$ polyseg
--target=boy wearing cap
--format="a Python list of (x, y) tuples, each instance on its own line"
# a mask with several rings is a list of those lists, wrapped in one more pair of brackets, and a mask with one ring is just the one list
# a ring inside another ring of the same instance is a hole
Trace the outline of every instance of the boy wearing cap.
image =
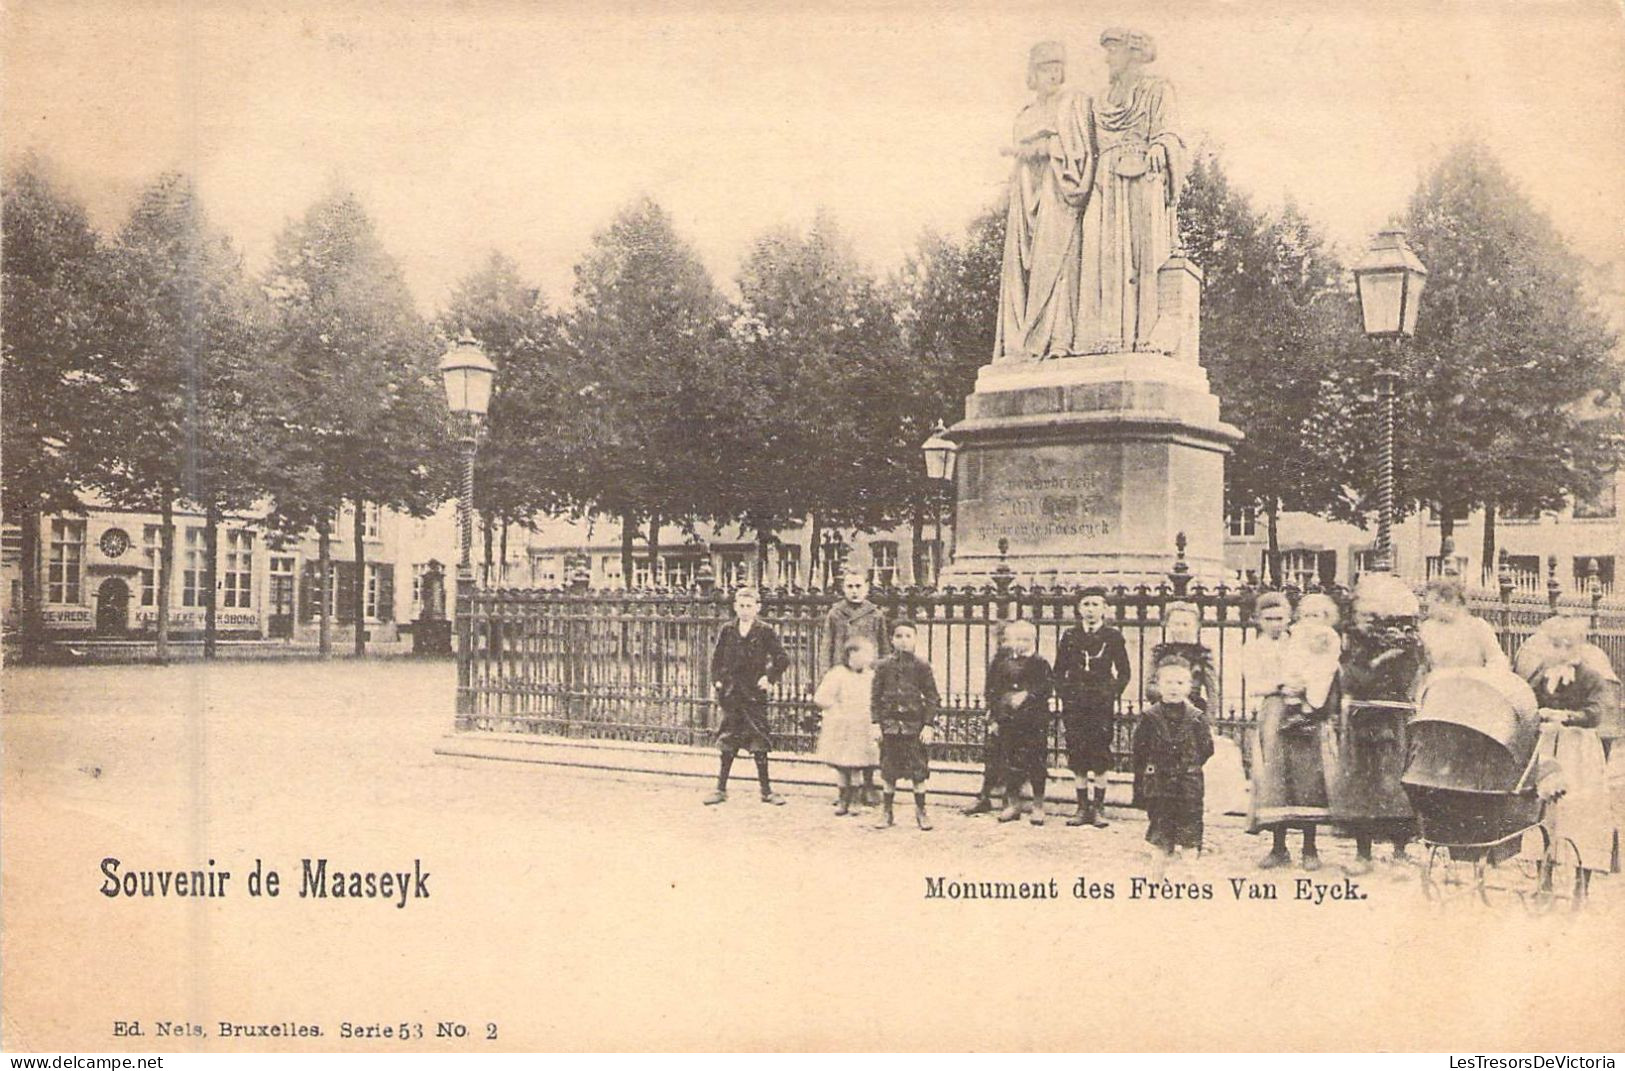
[(933, 828), (926, 811), (925, 783), (929, 777), (929, 747), (933, 743), (940, 698), (931, 667), (914, 653), (917, 636), (914, 624), (905, 621), (897, 623), (891, 635), (895, 653), (878, 664), (874, 676), (870, 708), (880, 747), (881, 776), (884, 784), (883, 813), (875, 828), (888, 828), (894, 824), (894, 804), (898, 780), (911, 781), (918, 828), (926, 832)]
[(1124, 639), (1119, 629), (1106, 624), (1106, 590), (1099, 586), (1082, 590), (1077, 602), (1078, 624), (1068, 628), (1060, 638), (1054, 670), (1055, 686), (1062, 700), (1068, 764), (1076, 779), (1078, 810), (1066, 823), (1071, 826), (1105, 827), (1106, 773), (1112, 765), (1113, 720), (1117, 702), (1129, 682), (1131, 670)]

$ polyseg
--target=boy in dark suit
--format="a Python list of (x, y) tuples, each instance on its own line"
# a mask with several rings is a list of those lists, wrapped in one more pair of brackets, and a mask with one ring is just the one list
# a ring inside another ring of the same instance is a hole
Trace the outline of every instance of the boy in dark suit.
[(767, 689), (784, 674), (790, 662), (774, 629), (759, 621), (760, 597), (754, 589), (741, 588), (732, 600), (736, 616), (721, 631), (711, 661), (713, 684), (722, 712), (717, 738), (722, 757), (715, 791), (703, 801), (710, 806), (727, 800), (727, 784), (733, 761), (740, 750), (748, 750), (755, 760), (762, 802), (782, 806), (786, 800), (772, 791), (767, 758), (771, 743), (768, 725)]
[(1054, 670), (1056, 688), (1062, 700), (1068, 764), (1075, 777), (1078, 809), (1067, 825), (1105, 827), (1106, 774), (1112, 764), (1113, 723), (1117, 701), (1129, 682), (1131, 669), (1122, 632), (1106, 623), (1106, 590), (1101, 587), (1088, 587), (1080, 594), (1077, 607), (1079, 623), (1067, 629), (1060, 638)]
[(1022, 787), (1030, 783), (1032, 791), (1031, 823), (1044, 825), (1048, 734), (1050, 719), (1049, 701), (1054, 687), (1050, 664), (1036, 653), (1037, 633), (1031, 622), (1018, 620), (1005, 627), (1005, 647), (990, 666), (987, 683), (991, 735), (1001, 736), (1006, 774), (1005, 782), (1006, 804), (997, 819), (1002, 822), (1016, 821), (1022, 813)]

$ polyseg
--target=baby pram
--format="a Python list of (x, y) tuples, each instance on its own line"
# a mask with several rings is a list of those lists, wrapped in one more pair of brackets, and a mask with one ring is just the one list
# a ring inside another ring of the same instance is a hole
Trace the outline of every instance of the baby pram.
[[(1439, 901), (1464, 890), (1489, 904), (1496, 893), (1513, 893), (1531, 907), (1548, 907), (1555, 899), (1553, 878), (1563, 861), (1577, 876), (1579, 863), (1572, 850), (1559, 853), (1542, 826), (1541, 774), (1550, 778), (1554, 771), (1540, 769), (1538, 744), (1540, 728), (1535, 697), (1525, 681), (1508, 672), (1489, 669), (1450, 669), (1433, 673), (1419, 698), (1417, 713), (1409, 725), (1409, 755), (1401, 783), (1417, 816), (1426, 856), (1422, 877), (1423, 893)], [(1502, 866), (1520, 855), (1529, 832), (1539, 832), (1540, 853), (1529, 865)], [(1571, 897), (1578, 907), (1582, 886), (1576, 878)], [(1471, 866), (1470, 879), (1458, 874), (1456, 863)]]

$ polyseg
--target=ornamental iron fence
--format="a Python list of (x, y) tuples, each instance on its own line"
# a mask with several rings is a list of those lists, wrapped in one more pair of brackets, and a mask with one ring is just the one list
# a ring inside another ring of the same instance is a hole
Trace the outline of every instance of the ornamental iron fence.
[[(458, 599), (458, 729), (681, 744), (709, 744), (721, 715), (712, 688), (710, 661), (718, 633), (731, 618), (731, 591), (703, 583), (694, 589), (592, 591), (579, 581), (568, 589), (501, 589), (466, 592)], [(933, 666), (943, 701), (936, 755), (947, 761), (980, 762), (987, 721), (982, 685), (1003, 624), (1020, 618), (1037, 626), (1040, 653), (1053, 662), (1060, 634), (1074, 622), (1079, 588), (1016, 586), (1007, 573), (985, 588), (877, 588), (870, 597), (892, 623), (906, 618), (918, 626), (918, 653)], [(1241, 653), (1250, 639), (1253, 605), (1264, 590), (1283, 590), (1294, 603), (1304, 594), (1321, 590), (1346, 607), (1351, 593), (1343, 587), (1274, 588), (1191, 583), (1181, 550), (1166, 583), (1108, 587), (1108, 618), (1124, 635), (1133, 674), (1115, 716), (1114, 750), (1122, 766), (1145, 698), (1152, 651), (1166, 639), (1164, 611), (1172, 601), (1193, 604), (1200, 613), (1200, 639), (1213, 654), (1217, 701), (1209, 716), (1216, 731), (1243, 742), (1248, 725)], [(806, 717), (815, 710), (810, 698), (823, 671), (824, 618), (840, 595), (814, 591), (764, 589), (761, 619), (777, 631), (791, 664), (769, 695), (770, 728), (780, 751), (811, 751), (816, 739)], [(1545, 597), (1520, 590), (1503, 574), (1496, 590), (1469, 589), (1469, 609), (1493, 625), (1509, 658), (1544, 619), (1557, 612), (1587, 616), (1592, 638), (1617, 666), (1625, 665), (1625, 601), (1604, 598), (1596, 585), (1585, 595), (1573, 595), (1555, 580), (1555, 563)], [(1057, 697), (1051, 732), (1052, 766), (1065, 764)]]

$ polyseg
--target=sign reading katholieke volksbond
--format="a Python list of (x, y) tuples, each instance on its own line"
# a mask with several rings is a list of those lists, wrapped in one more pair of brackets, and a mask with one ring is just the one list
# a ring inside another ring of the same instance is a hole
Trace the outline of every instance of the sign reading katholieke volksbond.
[(1070, 84), (1063, 46), (1043, 41), (1028, 53), (1028, 80), (1035, 96), (1017, 117), (1006, 155), (1014, 157), (996, 346), (966, 405), (966, 418), (947, 432), (959, 444), (954, 557), (943, 579), (952, 583), (982, 582), (1006, 565), (1022, 583), (1154, 583), (1163, 578), (1179, 532), (1188, 536), (1187, 561), (1196, 579), (1217, 580), (1222, 574), (1224, 458), (1242, 435), (1223, 421), (1199, 359), (1200, 270), (1177, 246), (1177, 210), (1186, 167), (1170, 82), (1146, 70), (1157, 54), (1149, 34), (1117, 28), (1100, 35), (1109, 79), (1095, 92)]

